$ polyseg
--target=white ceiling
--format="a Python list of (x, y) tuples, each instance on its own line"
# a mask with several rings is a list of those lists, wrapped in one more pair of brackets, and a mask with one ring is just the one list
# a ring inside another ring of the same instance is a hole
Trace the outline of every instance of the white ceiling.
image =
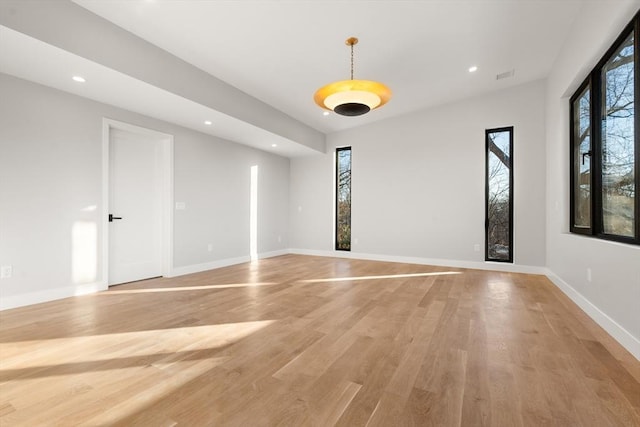
[[(94, 100), (176, 124), (225, 139), (288, 157), (295, 157), (315, 154), (314, 150), (290, 140), (200, 104), (76, 55), (6, 27), (0, 25), (0, 72), (18, 77)], [(79, 84), (73, 81), (70, 77), (79, 74), (87, 78), (86, 83)], [(204, 124), (205, 119), (210, 121), (215, 125), (209, 126)]]
[[(547, 75), (584, 0), (374, 0), (237, 0), (233, 1), (145, 0), (73, 0), (79, 5), (325, 134), (543, 78)], [(325, 117), (313, 101), (313, 94), (322, 84), (349, 78), (349, 50), (343, 40), (354, 35), (361, 40), (355, 48), (355, 78), (381, 81), (391, 88), (394, 95), (387, 105), (362, 117), (344, 117), (334, 114)], [(102, 69), (101, 84), (89, 97), (140, 112), (149, 106), (127, 106), (125, 100), (120, 101), (113, 85), (125, 83), (121, 88), (126, 93), (126, 76)], [(35, 68), (26, 61), (23, 65), (14, 64), (11, 74), (57, 87), (43, 76), (24, 77), (44, 72), (47, 67)], [(192, 100), (180, 103), (165, 103), (165, 110), (176, 104), (175, 110), (147, 114), (160, 118), (176, 116)], [(250, 145), (251, 136), (238, 129), (220, 136)], [(203, 131), (201, 120), (185, 117), (179, 124)], [(144, 88), (149, 98), (172, 96), (152, 86)], [(497, 81), (496, 74), (515, 69), (514, 77)], [(60, 60), (84, 60), (48, 49), (48, 55), (60, 54)], [(292, 146), (281, 155), (305, 155)], [(479, 67), (473, 75), (467, 71), (472, 64)], [(5, 58), (5, 69), (12, 60)], [(137, 85), (145, 83), (128, 81)]]
[[(389, 117), (545, 77), (558, 53), (582, 2), (575, 0), (426, 0), (422, 1), (300, 0), (172, 1), (154, 0), (75, 0), (76, 3), (230, 84), (325, 133), (340, 130)], [(361, 40), (355, 49), (355, 78), (381, 81), (392, 89), (394, 96), (385, 107), (359, 118), (336, 116), (324, 117), (312, 98), (315, 90), (331, 81), (349, 79), (349, 51), (343, 40), (354, 35)], [(496, 74), (516, 69), (514, 78), (497, 81)], [(473, 65), (480, 67), (474, 75), (466, 71)]]

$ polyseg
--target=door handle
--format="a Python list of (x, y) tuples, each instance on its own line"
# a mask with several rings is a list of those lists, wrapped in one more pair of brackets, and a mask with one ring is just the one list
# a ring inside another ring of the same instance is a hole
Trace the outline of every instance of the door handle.
[(124, 218), (120, 217), (116, 217), (112, 215), (114, 214), (109, 214), (108, 216), (108, 220), (109, 222), (113, 222), (113, 220), (120, 220)]

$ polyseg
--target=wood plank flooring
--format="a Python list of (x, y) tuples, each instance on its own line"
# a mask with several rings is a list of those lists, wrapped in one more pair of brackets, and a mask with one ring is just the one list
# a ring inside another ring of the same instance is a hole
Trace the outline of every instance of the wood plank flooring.
[(0, 426), (80, 425), (223, 426), (640, 426), (640, 363), (613, 340), (543, 276), (379, 262), (289, 255), (171, 279), (156, 279), (119, 286), (105, 292), (0, 312)]

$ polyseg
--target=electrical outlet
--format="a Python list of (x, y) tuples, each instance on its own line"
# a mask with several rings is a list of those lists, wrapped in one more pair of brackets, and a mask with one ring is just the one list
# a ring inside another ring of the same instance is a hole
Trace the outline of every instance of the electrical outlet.
[(591, 282), (592, 280), (592, 273), (591, 268), (587, 268), (586, 273), (586, 278), (588, 282)]
[(474, 244), (474, 251), (476, 252), (480, 252), (480, 244)]
[(12, 276), (12, 266), (10, 265), (0, 266), (0, 279), (4, 279), (11, 278)]
[(282, 242), (282, 237), (279, 235), (277, 239), (279, 244), (280, 243)]
[(208, 252), (212, 252), (213, 250), (213, 244), (211, 243), (210, 242), (207, 246)]

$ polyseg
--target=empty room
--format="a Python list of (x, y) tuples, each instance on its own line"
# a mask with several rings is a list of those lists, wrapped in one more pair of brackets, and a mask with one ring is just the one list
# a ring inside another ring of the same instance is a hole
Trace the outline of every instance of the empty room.
[(640, 426), (640, 119), (634, 112), (640, 97), (640, 0), (0, 0), (0, 426)]

